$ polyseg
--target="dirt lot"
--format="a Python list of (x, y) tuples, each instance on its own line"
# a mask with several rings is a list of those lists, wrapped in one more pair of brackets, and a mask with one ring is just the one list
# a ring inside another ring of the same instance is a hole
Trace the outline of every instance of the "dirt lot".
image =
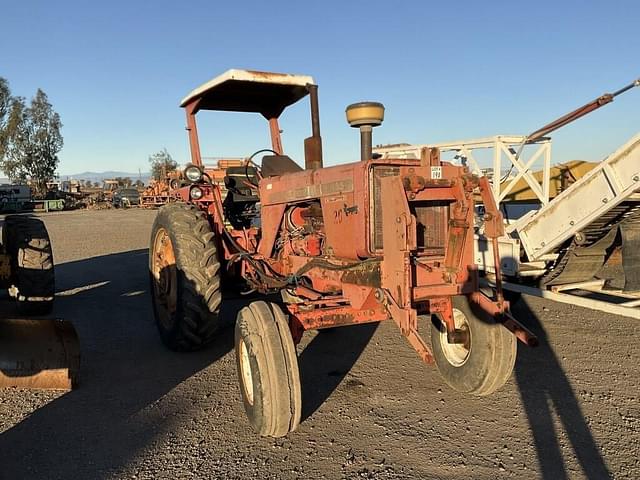
[[(373, 478), (377, 479), (640, 478), (640, 410), (638, 321), (526, 297), (515, 312), (542, 336), (542, 346), (534, 351), (521, 347), (514, 377), (502, 390), (488, 398), (461, 397), (441, 382), (436, 369), (423, 365), (392, 324), (344, 328), (318, 335), (307, 334), (299, 348), (305, 414), (298, 430), (284, 439), (256, 438), (246, 421), (237, 386), (231, 329), (225, 329), (216, 345), (196, 354), (175, 354), (164, 349), (155, 330), (148, 291), (147, 244), (154, 211), (95, 211), (43, 215), (52, 237), (57, 268), (56, 316), (73, 321), (81, 337), (83, 357), (81, 386), (67, 395), (15, 390), (0, 391), (0, 479), (243, 478)], [(226, 315), (232, 319), (235, 305), (228, 305)]]

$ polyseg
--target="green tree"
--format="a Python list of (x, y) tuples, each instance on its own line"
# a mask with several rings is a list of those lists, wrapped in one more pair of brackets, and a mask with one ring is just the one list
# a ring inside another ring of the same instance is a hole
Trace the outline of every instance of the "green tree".
[(4, 131), (5, 145), (1, 167), (11, 181), (26, 181), (21, 174), (21, 164), (25, 156), (32, 154), (30, 146), (29, 131), (27, 127), (27, 109), (23, 98), (19, 97), (12, 98), (11, 118), (7, 123), (12, 122), (12, 128), (6, 126)]
[(20, 97), (12, 97), (9, 85), (6, 79), (0, 77), (0, 165), (4, 161), (11, 143), (17, 134), (20, 124), (24, 107), (24, 100)]
[(1, 167), (12, 181), (25, 181), (30, 180), (38, 193), (46, 193), (46, 182), (55, 177), (55, 172), (59, 163), (58, 152), (62, 149), (63, 141), (60, 130), (62, 126), (59, 114), (54, 111), (46, 95), (42, 90), (38, 89), (29, 106), (25, 107), (23, 99), (14, 98), (12, 109), (12, 120), (16, 125), (5, 154)]
[(151, 177), (156, 180), (161, 180), (165, 178), (169, 172), (175, 171), (177, 168), (177, 163), (168, 152), (165, 147), (162, 150), (149, 156), (149, 162), (151, 166)]
[(0, 78), (0, 159), (4, 159), (4, 153), (7, 147), (8, 139), (8, 133), (6, 127), (10, 114), (10, 110), (12, 102), (11, 94), (7, 80), (1, 77)]

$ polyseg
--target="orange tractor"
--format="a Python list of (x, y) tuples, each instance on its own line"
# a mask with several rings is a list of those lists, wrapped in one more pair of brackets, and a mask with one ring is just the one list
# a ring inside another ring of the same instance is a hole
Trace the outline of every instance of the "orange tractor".
[(149, 186), (145, 188), (141, 195), (141, 207), (154, 208), (167, 204), (171, 199), (171, 189), (168, 182), (165, 180), (151, 180)]
[[(163, 343), (173, 350), (192, 350), (215, 340), (219, 328), (223, 286), (256, 295), (238, 314), (235, 324), (235, 347), (240, 390), (249, 422), (260, 435), (280, 437), (295, 429), (301, 418), (301, 388), (295, 347), (307, 330), (392, 320), (425, 363), (435, 363), (447, 384), (464, 393), (487, 396), (508, 381), (516, 358), (516, 338), (535, 346), (535, 336), (510, 315), (508, 302), (503, 299), (499, 273), (496, 290), (491, 297), (480, 291), (477, 267), (473, 261), (474, 191), (480, 192), (485, 208), (485, 232), (498, 262), (497, 237), (502, 234), (503, 222), (485, 179), (472, 175), (467, 168), (442, 162), (437, 149), (424, 149), (420, 159), (372, 159), (372, 128), (383, 123), (384, 106), (370, 101), (351, 105), (346, 110), (348, 124), (361, 130), (361, 158), (359, 162), (323, 168), (317, 87), (311, 77), (232, 69), (191, 92), (181, 103), (186, 112), (192, 163), (183, 170), (188, 184), (175, 192), (181, 201), (163, 207), (158, 213), (152, 231), (149, 263), (154, 314)], [(224, 180), (226, 196), (202, 167), (195, 114), (202, 110), (260, 113), (268, 122), (272, 146), (251, 154), (241, 166), (228, 166)], [(304, 141), (305, 169), (284, 154), (278, 120), (286, 107), (309, 96), (312, 135)], [(426, 319), (427, 341), (419, 326), (419, 315)]]

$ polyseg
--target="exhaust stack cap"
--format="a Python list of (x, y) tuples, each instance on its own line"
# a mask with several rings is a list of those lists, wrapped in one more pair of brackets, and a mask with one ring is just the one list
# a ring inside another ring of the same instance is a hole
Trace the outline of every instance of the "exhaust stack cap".
[(357, 128), (365, 126), (375, 127), (380, 125), (384, 119), (384, 113), (385, 109), (383, 103), (373, 102), (360, 102), (349, 105), (346, 109), (346, 115), (347, 121), (351, 127)]

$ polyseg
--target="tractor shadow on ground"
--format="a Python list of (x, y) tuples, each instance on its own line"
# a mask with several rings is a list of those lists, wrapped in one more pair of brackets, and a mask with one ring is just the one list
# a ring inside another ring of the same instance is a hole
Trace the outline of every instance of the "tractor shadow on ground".
[(358, 359), (376, 331), (378, 323), (366, 324), (320, 330), (299, 355), (298, 360), (300, 370), (302, 389), (302, 422), (309, 417), (324, 403), (340, 384)]
[[(149, 293), (148, 255), (146, 249), (86, 259), (56, 266), (57, 296), (53, 316), (72, 321), (80, 337), (82, 361), (78, 388), (59, 397), (33, 412), (21, 422), (0, 435), (0, 478), (103, 478), (114, 475), (143, 449), (153, 444), (155, 437), (175, 427), (175, 417), (166, 410), (178, 413), (194, 408), (191, 399), (187, 404), (164, 402), (163, 408), (155, 410), (154, 404), (185, 380), (211, 365), (233, 348), (233, 328), (223, 328), (217, 342), (203, 350), (192, 353), (176, 353), (168, 351), (161, 343), (153, 318)], [(243, 302), (225, 302), (222, 316), (233, 319)]]
[(541, 478), (548, 480), (569, 479), (573, 475), (567, 471), (558, 433), (553, 419), (558, 419), (574, 454), (585, 478), (602, 480), (612, 478), (611, 474), (581, 410), (579, 402), (540, 321), (528, 306), (524, 296), (512, 305), (513, 314), (537, 335), (540, 343), (537, 348), (524, 347), (519, 342), (518, 349), (518, 358), (514, 373), (537, 452)]

